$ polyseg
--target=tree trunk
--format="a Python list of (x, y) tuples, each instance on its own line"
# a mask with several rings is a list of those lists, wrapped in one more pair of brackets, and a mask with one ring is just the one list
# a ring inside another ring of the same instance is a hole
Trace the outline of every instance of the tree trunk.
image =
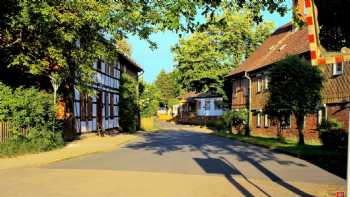
[(74, 83), (70, 80), (68, 79), (64, 85), (63, 90), (63, 97), (65, 105), (64, 121), (63, 128), (63, 136), (64, 140), (69, 141), (71, 141), (75, 139), (77, 133), (76, 130), (75, 125), (74, 106)]
[(249, 126), (246, 126), (245, 129), (245, 136), (250, 136), (250, 130)]
[(299, 138), (298, 144), (300, 145), (304, 145), (305, 144), (304, 139), (304, 115), (296, 115), (297, 127)]
[(282, 139), (283, 135), (282, 134), (283, 131), (282, 128), (283, 130), (282, 125), (282, 121), (278, 120), (280, 121), (277, 121), (277, 137), (278, 139)]

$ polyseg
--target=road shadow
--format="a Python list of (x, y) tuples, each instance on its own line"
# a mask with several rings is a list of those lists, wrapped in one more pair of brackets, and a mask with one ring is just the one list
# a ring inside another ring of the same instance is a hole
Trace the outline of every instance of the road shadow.
[[(268, 193), (253, 183), (231, 163), (225, 159), (225, 156), (234, 156), (239, 162), (247, 162), (256, 168), (260, 172), (273, 182), (299, 196), (313, 196), (305, 192), (288, 183), (276, 174), (260, 163), (266, 161), (272, 161), (281, 165), (303, 167), (307, 165), (288, 159), (282, 160), (275, 155), (277, 154), (267, 149), (251, 145), (214, 136), (207, 134), (184, 130), (180, 131), (152, 134), (144, 134), (144, 141), (126, 145), (126, 148), (138, 150), (144, 150), (153, 151), (153, 153), (161, 156), (176, 151), (199, 151), (203, 154), (204, 158), (193, 158), (196, 163), (208, 174), (220, 174), (226, 177), (227, 180), (245, 196), (253, 196), (250, 192), (236, 181), (232, 176), (239, 175), (244, 178), (247, 182), (260, 191), (266, 196), (270, 196)], [(213, 158), (218, 156), (216, 155), (220, 155), (220, 158)]]

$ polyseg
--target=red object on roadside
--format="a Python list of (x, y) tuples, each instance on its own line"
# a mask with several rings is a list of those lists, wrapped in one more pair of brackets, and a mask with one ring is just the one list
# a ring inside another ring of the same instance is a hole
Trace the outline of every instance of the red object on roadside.
[(336, 192), (336, 197), (345, 197), (345, 192)]

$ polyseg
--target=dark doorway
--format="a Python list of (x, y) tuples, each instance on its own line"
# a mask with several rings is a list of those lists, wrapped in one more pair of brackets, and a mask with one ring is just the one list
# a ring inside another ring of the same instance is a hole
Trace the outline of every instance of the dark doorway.
[(102, 121), (102, 111), (103, 107), (102, 98), (102, 92), (100, 91), (98, 91), (97, 96), (96, 108), (97, 108), (96, 110), (97, 114), (96, 118), (97, 130), (98, 131), (102, 130), (103, 126)]

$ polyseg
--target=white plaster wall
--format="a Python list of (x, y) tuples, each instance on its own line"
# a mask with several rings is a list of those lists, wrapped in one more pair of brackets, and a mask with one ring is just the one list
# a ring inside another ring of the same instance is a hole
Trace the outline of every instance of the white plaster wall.
[[(80, 119), (76, 118), (76, 128), (78, 132), (87, 132), (96, 131), (97, 127), (97, 122), (96, 118), (97, 114), (97, 103), (96, 105), (97, 99), (95, 95), (92, 98), (93, 103), (92, 112), (93, 119), (89, 121), (80, 121)], [(112, 119), (105, 119), (105, 91), (110, 91), (115, 92), (114, 99), (114, 104), (119, 104), (119, 97), (118, 93), (111, 89), (104, 87), (100, 86), (102, 93), (102, 123), (105, 129), (115, 128), (119, 126), (119, 118), (116, 117)], [(96, 82), (114, 88), (119, 88), (120, 84), (119, 80), (114, 79), (104, 74), (97, 72), (94, 78)], [(80, 94), (78, 90), (74, 87), (75, 94), (74, 111), (76, 117), (80, 117)], [(120, 71), (114, 68), (114, 75), (116, 78), (120, 78)], [(119, 115), (119, 107), (114, 105), (114, 115), (117, 116)], [(101, 62), (101, 72), (105, 72), (106, 63)], [(97, 61), (93, 63), (93, 68), (97, 69)], [(119, 61), (116, 61), (116, 65), (120, 70), (120, 65)], [(92, 88), (97, 88), (97, 86), (93, 84)], [(110, 98), (108, 95), (108, 105), (110, 102)]]
[[(200, 116), (219, 116), (223, 115), (223, 112), (225, 112), (221, 109), (215, 109), (215, 101), (217, 100), (221, 100), (222, 102), (222, 98), (201, 98), (197, 100), (200, 102), (200, 107), (201, 108), (197, 109), (197, 115)], [(209, 101), (209, 109), (205, 109), (205, 103), (208, 99)]]

